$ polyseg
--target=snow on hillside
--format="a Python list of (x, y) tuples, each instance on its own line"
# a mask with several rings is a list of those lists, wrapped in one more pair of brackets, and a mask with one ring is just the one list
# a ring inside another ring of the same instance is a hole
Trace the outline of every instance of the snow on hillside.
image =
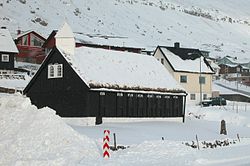
[(195, 0), (99, 0), (84, 1), (80, 0), (57, 0), (53, 1), (43, 0), (36, 0), (32, 1), (22, 0), (0, 0), (0, 24), (9, 28), (13, 34), (19, 28), (22, 30), (34, 29), (41, 33), (46, 37), (52, 30), (59, 28), (65, 19), (72, 27), (73, 31), (77, 33), (77, 39), (92, 42), (102, 42), (106, 44), (112, 44), (130, 46), (141, 46), (153, 50), (158, 45), (165, 45), (172, 46), (174, 42), (179, 41), (181, 46), (198, 48), (211, 51), (211, 56), (236, 56), (240, 58), (249, 58), (250, 48), (250, 13), (249, 9), (250, 1), (242, 0), (235, 1), (231, 0), (227, 1), (221, 0), (199, 1)]
[(94, 141), (83, 135), (80, 135), (62, 121), (60, 117), (55, 115), (54, 111), (48, 108), (44, 108), (39, 110), (33, 105), (31, 105), (30, 100), (19, 95), (8, 95), (8, 97), (0, 97), (0, 149), (1, 153), (0, 158), (0, 165), (76, 165), (82, 162), (87, 164), (89, 160), (94, 160), (100, 157), (97, 147)]

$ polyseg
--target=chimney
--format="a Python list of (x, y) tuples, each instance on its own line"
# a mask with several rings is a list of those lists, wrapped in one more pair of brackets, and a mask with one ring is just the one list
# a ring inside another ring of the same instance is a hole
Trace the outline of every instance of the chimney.
[(19, 28), (17, 31), (17, 35), (21, 34), (21, 30)]
[(179, 42), (175, 42), (174, 45), (175, 48), (180, 48), (180, 43)]
[(55, 36), (56, 46), (61, 49), (65, 51), (65, 52), (71, 54), (69, 55), (74, 55), (75, 46), (76, 44), (75, 45), (75, 40), (74, 35), (69, 25), (65, 22), (64, 24), (59, 30)]

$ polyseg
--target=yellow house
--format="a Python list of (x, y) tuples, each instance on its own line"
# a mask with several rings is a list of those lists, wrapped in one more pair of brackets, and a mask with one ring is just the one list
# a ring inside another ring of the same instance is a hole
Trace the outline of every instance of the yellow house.
[(212, 96), (212, 76), (214, 73), (211, 67), (207, 61), (202, 55), (199, 49), (184, 48), (180, 48), (179, 43), (175, 43), (174, 47), (158, 46), (155, 51), (153, 56), (163, 64), (181, 86), (188, 92), (187, 101), (189, 103), (197, 104), (206, 99)]

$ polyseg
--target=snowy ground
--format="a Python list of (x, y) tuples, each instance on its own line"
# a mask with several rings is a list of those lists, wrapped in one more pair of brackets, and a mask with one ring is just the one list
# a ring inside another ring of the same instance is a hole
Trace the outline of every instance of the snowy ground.
[(12, 76), (11, 76), (7, 78), (0, 78), (0, 87), (15, 89), (19, 90), (23, 90), (27, 85), (31, 79), (31, 77), (25, 74), (22, 74), (21, 77), (14, 75), (12, 79)]
[(235, 90), (238, 90), (236, 89), (246, 92), (248, 92), (249, 94), (250, 90), (250, 86), (247, 86), (240, 83), (239, 82), (237, 87), (237, 81), (229, 81), (221, 78), (220, 80), (215, 80), (214, 83), (216, 84), (220, 84), (231, 88)]
[(220, 91), (220, 94), (240, 94), (244, 96), (250, 97), (250, 87), (242, 84), (238, 84), (238, 86), (237, 87), (237, 82), (235, 81), (228, 81), (224, 79), (219, 79), (221, 80), (217, 80), (213, 81), (213, 85), (212, 87), (213, 91)]
[[(218, 106), (201, 108), (197, 106), (187, 105), (186, 119), (185, 123), (181, 123), (181, 119), (173, 121), (165, 119), (153, 119), (135, 120), (122, 119), (118, 120), (110, 119), (104, 119), (104, 124), (97, 126), (92, 125), (90, 119), (62, 119), (55, 115), (54, 111), (48, 108), (37, 110), (36, 107), (31, 105), (29, 99), (25, 98), (20, 95), (7, 95), (1, 94), (0, 97), (0, 149), (1, 153), (0, 158), (0, 165), (249, 165), (250, 163), (250, 104), (231, 102), (225, 107)], [(111, 152), (111, 158), (107, 160), (102, 159), (102, 138), (104, 129), (109, 129), (111, 132), (111, 146), (113, 143), (112, 134), (116, 133), (118, 145), (130, 146), (128, 149)], [(224, 141), (228, 139), (232, 143), (227, 146), (218, 147), (213, 149), (209, 148), (203, 148), (202, 141), (211, 142), (218, 140)], [(220, 135), (220, 122), (223, 118), (226, 122), (228, 135)], [(189, 145), (194, 141), (197, 134), (201, 150), (195, 149), (185, 145), (188, 141)], [(238, 133), (240, 137), (240, 141), (236, 138)]]

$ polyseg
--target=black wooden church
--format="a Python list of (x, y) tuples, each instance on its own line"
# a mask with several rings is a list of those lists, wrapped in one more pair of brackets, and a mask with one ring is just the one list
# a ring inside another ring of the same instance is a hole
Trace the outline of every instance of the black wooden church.
[[(179, 117), (184, 119), (185, 111), (186, 92), (179, 85), (165, 68), (154, 57), (132, 53), (84, 47), (74, 48), (74, 43), (68, 40), (66, 44), (73, 43), (73, 46), (68, 47), (59, 41), (57, 47), (54, 48), (46, 58), (37, 72), (23, 92), (31, 99), (31, 102), (39, 108), (47, 106), (55, 110), (57, 114), (63, 117), (96, 117), (96, 123), (99, 124), (102, 117)], [(67, 24), (63, 26), (62, 31), (68, 39), (72, 34), (68, 32), (69, 28)], [(57, 41), (62, 37), (59, 32)]]

